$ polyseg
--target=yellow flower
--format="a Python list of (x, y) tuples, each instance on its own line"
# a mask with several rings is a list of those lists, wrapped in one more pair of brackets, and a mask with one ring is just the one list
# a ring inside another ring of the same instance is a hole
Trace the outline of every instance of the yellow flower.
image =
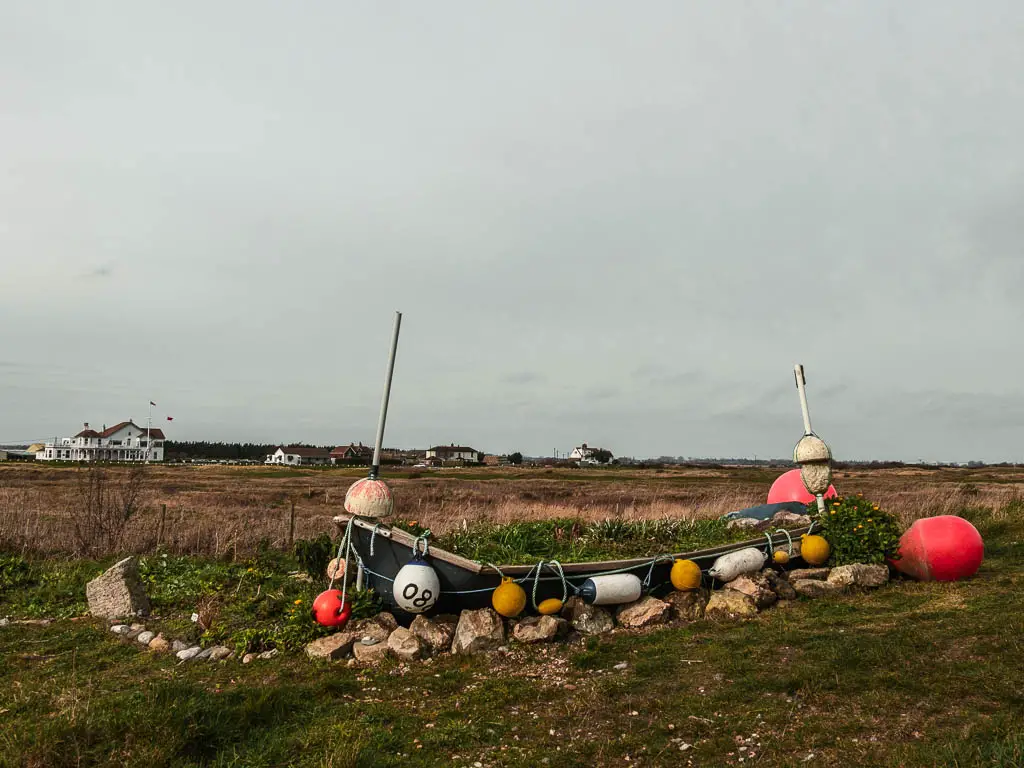
[(878, 505), (874, 505), (873, 508), (874, 511), (878, 511), (879, 509)]
[(834, 511), (833, 509), (830, 514), (833, 515), (837, 514), (836, 513), (835, 509)]
[(299, 605), (303, 602), (302, 601), (301, 599), (297, 599), (294, 601), (294, 605)]
[(418, 521), (413, 520), (408, 523), (409, 527), (414, 527), (416, 526)]
[(871, 522), (874, 520), (871, 518), (867, 518), (867, 522)]

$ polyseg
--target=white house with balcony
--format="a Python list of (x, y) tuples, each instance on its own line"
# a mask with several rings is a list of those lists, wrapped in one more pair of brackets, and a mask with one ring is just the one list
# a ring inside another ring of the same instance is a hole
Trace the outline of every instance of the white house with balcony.
[(36, 453), (37, 461), (91, 461), (130, 462), (163, 461), (165, 437), (162, 429), (141, 427), (131, 421), (125, 421), (108, 428), (104, 425), (102, 431), (96, 432), (86, 422), (82, 431), (72, 437), (55, 438), (53, 442), (46, 442)]

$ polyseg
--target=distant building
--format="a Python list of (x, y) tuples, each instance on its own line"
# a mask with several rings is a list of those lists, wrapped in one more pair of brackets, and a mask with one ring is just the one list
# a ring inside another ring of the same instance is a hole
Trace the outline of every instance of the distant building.
[(578, 461), (581, 465), (590, 464), (596, 464), (603, 463), (597, 459), (601, 454), (605, 454), (605, 462), (609, 459), (612, 454), (608, 451), (604, 451), (606, 449), (589, 447), (585, 442), (581, 446), (575, 447), (569, 456), (570, 461)]
[(38, 461), (96, 461), (129, 462), (163, 461), (165, 436), (162, 429), (141, 427), (131, 421), (125, 421), (98, 432), (92, 429), (85, 422), (83, 430), (73, 437), (58, 438), (53, 442), (47, 442), (35, 453)]
[(498, 455), (486, 454), (483, 459), (483, 463), (488, 466), (502, 466), (510, 464), (509, 457), (506, 455)]
[(266, 457), (265, 464), (273, 464), (295, 466), (302, 466), (325, 465), (331, 463), (330, 453), (326, 449), (292, 445), (287, 447), (279, 446), (274, 452)]
[(437, 446), (430, 448), (426, 451), (426, 459), (436, 458), (441, 461), (461, 461), (473, 463), (482, 463), (484, 454), (470, 447), (464, 446), (456, 446), (454, 443), (448, 446)]
[(342, 462), (356, 462), (361, 461), (367, 463), (372, 462), (373, 452), (373, 448), (364, 445), (361, 443), (336, 447), (329, 453), (330, 463), (335, 464)]

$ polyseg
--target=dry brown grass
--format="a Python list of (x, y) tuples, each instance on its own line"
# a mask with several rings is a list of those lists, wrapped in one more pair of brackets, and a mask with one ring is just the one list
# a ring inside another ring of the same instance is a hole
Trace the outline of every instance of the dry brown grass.
[[(497, 468), (425, 472), (420, 476), (397, 472), (388, 479), (396, 496), (396, 517), (416, 521), (439, 532), (466, 521), (503, 522), (568, 517), (593, 520), (618, 516), (625, 519), (708, 518), (763, 502), (771, 483), (783, 469), (563, 470)], [(291, 504), (295, 504), (295, 539), (335, 531), (330, 518), (341, 511), (345, 490), (359, 474), (359, 470), (270, 470), (262, 468), (206, 466), (158, 466), (150, 468), (140, 510), (128, 523), (117, 552), (144, 553), (160, 545), (172, 552), (222, 557), (251, 552), (262, 539), (279, 548), (287, 545)], [(1024, 469), (925, 469), (841, 470), (834, 481), (841, 493), (862, 493), (908, 521), (922, 516), (955, 512), (966, 506), (1000, 507), (1024, 491)], [(75, 520), (80, 469), (18, 464), (0, 466), (0, 548), (45, 553), (68, 553), (76, 551)], [(128, 469), (113, 468), (114, 479)]]

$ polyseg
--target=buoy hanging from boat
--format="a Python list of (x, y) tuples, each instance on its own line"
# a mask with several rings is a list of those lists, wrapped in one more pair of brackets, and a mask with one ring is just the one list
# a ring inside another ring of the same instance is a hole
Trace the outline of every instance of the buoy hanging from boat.
[(417, 555), (397, 572), (393, 585), (393, 597), (398, 606), (406, 612), (417, 614), (426, 612), (435, 604), (440, 593), (440, 585), (436, 571), (421, 557)]
[(344, 576), (346, 569), (346, 561), (342, 558), (333, 558), (328, 565), (326, 571), (327, 578), (335, 580), (340, 579)]
[(670, 581), (675, 589), (681, 591), (690, 591), (698, 589), (701, 585), (701, 571), (698, 565), (691, 560), (676, 559), (674, 562), (670, 572)]
[(787, 551), (783, 550), (776, 550), (773, 554), (773, 562), (780, 565), (784, 565), (789, 563), (790, 559), (790, 555)]
[(509, 577), (505, 577), (492, 594), (492, 605), (495, 611), (506, 618), (513, 618), (517, 616), (524, 610), (527, 600), (527, 596), (523, 588)]
[(319, 594), (314, 600), (312, 606), (312, 615), (316, 622), (327, 627), (344, 627), (351, 615), (351, 603), (343, 599), (342, 590), (330, 589)]
[(979, 532), (970, 522), (957, 516), (944, 515), (916, 520), (900, 539), (898, 558), (890, 562), (901, 573), (923, 581), (953, 581), (973, 576), (978, 570), (984, 558), (984, 542)]
[(763, 567), (768, 555), (753, 546), (719, 556), (708, 571), (709, 575), (722, 582), (729, 582), (741, 575), (757, 571)]
[(344, 507), (347, 512), (354, 515), (370, 518), (380, 518), (390, 515), (395, 507), (391, 491), (387, 484), (382, 480), (374, 478), (364, 478), (357, 481), (350, 486), (345, 496)]
[(824, 537), (814, 534), (810, 535), (806, 534), (801, 537), (800, 552), (802, 558), (810, 565), (819, 566), (823, 565), (828, 559), (831, 553), (829, 542)]
[(557, 598), (550, 598), (541, 602), (537, 607), (538, 612), (542, 615), (552, 615), (560, 613), (563, 607), (563, 601)]
[(594, 605), (613, 605), (633, 602), (639, 599), (642, 593), (642, 585), (640, 580), (636, 575), (628, 574), (612, 574), (595, 576), (584, 581), (579, 591), (579, 595), (586, 603)]

